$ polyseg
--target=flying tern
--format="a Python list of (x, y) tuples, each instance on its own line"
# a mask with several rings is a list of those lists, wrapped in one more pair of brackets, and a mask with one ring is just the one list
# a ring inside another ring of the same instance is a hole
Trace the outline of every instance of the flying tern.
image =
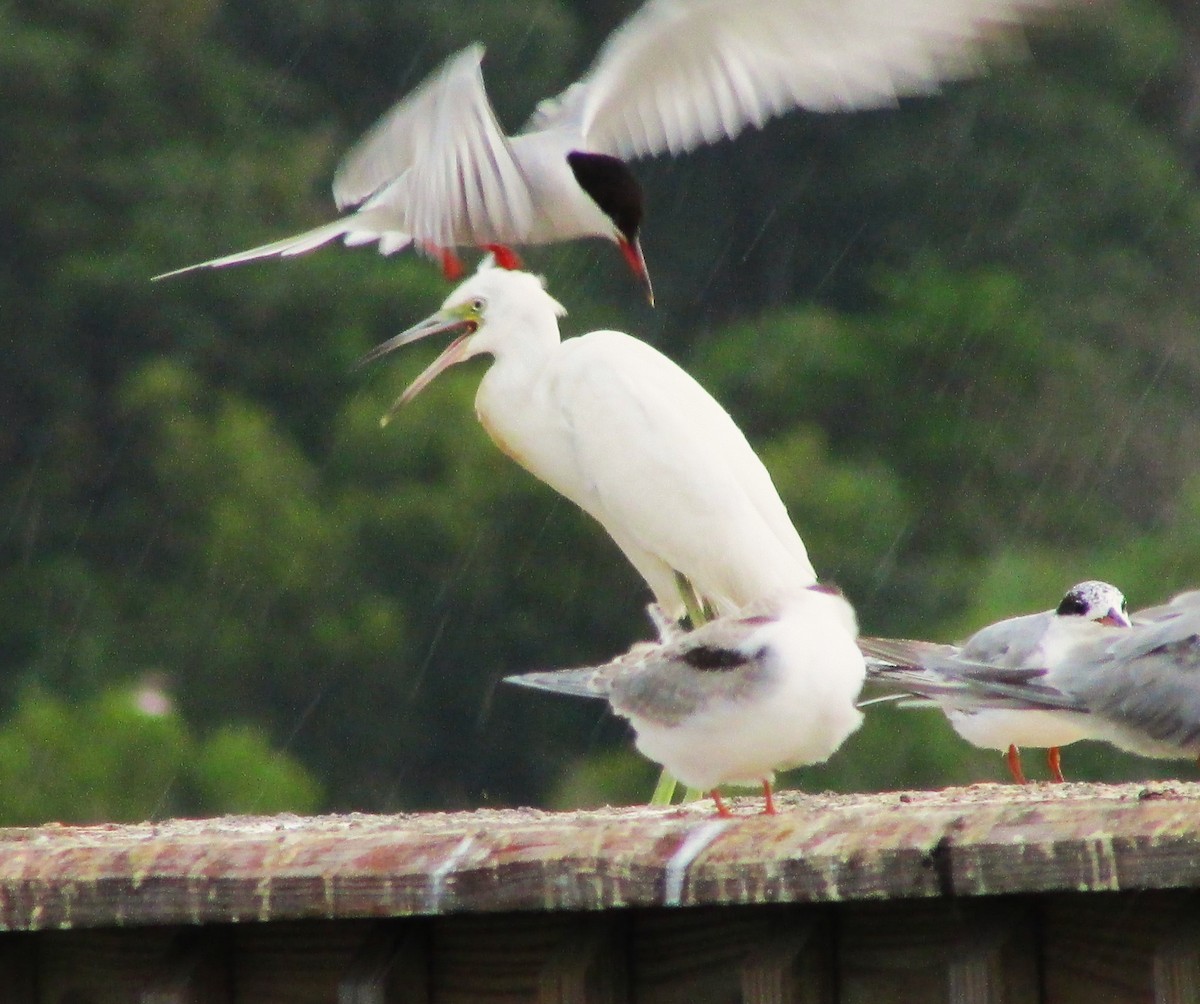
[(454, 55), (390, 111), (350, 150), (335, 173), (332, 192), (343, 217), (295, 236), (172, 272), (304, 253), (341, 237), (349, 245), (376, 243), (384, 255), (410, 247), (441, 260), (450, 278), (457, 278), (456, 247), (490, 248), (505, 267), (518, 265), (513, 247), (595, 237), (613, 241), (654, 302), (640, 240), (644, 210), (641, 187), (626, 161), (655, 154), (677, 155), (737, 134), (794, 108), (834, 112), (887, 106), (902, 96), (933, 92), (941, 82), (975, 75), (999, 42), (1011, 42), (1023, 21), (1070, 2), (1059, 0), (650, 0), (609, 36), (585, 76), (554, 98), (542, 102), (522, 131), (507, 137), (488, 100), (481, 72), (483, 46), (471, 45)]

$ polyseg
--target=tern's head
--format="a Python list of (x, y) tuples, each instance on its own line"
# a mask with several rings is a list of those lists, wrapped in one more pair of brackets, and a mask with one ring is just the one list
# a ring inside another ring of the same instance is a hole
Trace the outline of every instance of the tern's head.
[(1126, 598), (1118, 588), (1106, 582), (1095, 580), (1088, 580), (1075, 585), (1066, 593), (1055, 613), (1066, 616), (1079, 616), (1105, 625), (1117, 627), (1129, 627), (1131, 623), (1128, 615)]
[(631, 270), (645, 288), (650, 304), (654, 303), (652, 286), (640, 244), (640, 233), (644, 212), (644, 202), (641, 186), (627, 164), (618, 158), (602, 154), (573, 151), (567, 155), (567, 160), (577, 182), (586, 195), (596, 204), (612, 224), (611, 238), (618, 246)]
[(519, 336), (540, 336), (552, 327), (557, 338), (557, 317), (566, 314), (565, 308), (546, 292), (542, 278), (529, 273), (495, 267), (487, 257), (475, 273), (454, 290), (435, 314), (376, 347), (361, 358), (358, 365), (365, 365), (407, 344), (433, 335), (446, 334), (455, 336), (449, 346), (410, 384), (381, 421), (385, 424), (399, 408), (413, 398), (447, 368), (480, 354), (498, 355)]

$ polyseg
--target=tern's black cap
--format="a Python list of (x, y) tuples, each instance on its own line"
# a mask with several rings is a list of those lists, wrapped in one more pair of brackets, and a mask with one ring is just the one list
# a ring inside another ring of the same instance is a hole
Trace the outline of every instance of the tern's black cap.
[(604, 213), (612, 219), (618, 231), (631, 243), (637, 239), (643, 218), (644, 204), (641, 186), (628, 166), (620, 159), (609, 155), (572, 151), (566, 157), (579, 185)]

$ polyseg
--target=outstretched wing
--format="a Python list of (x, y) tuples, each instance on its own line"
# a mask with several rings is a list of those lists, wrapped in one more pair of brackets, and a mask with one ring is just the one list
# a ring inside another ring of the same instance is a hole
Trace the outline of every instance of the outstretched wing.
[(482, 46), (473, 45), (452, 56), (412, 94), (393, 106), (344, 158), (334, 178), (335, 201), (343, 208), (367, 202), (369, 206), (390, 209), (404, 219), (405, 229), (418, 243), (445, 248), (461, 244), (518, 243), (529, 230), (534, 215), (529, 190), (487, 97), (481, 72)]
[(587, 76), (553, 101), (543, 102), (530, 127), (569, 125), (580, 130), (590, 149), (624, 157), (684, 151), (731, 136), (796, 107), (825, 112), (891, 105), (901, 96), (931, 92), (942, 82), (979, 73), (986, 55), (1012, 51), (1020, 21), (1062, 5), (1063, 0), (690, 0), (651, 0), (609, 37)]

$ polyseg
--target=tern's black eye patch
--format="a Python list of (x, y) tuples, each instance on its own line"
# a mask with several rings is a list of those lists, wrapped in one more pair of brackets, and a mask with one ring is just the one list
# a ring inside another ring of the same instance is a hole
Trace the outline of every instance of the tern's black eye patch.
[(1060, 615), (1085, 615), (1090, 609), (1087, 601), (1077, 593), (1073, 592), (1068, 592), (1055, 612)]
[(749, 657), (738, 651), (724, 648), (708, 646), (697, 646), (688, 650), (683, 656), (683, 661), (692, 668), (704, 671), (717, 671), (734, 669), (744, 665), (750, 661)]
[(641, 186), (628, 166), (618, 158), (607, 155), (574, 151), (567, 155), (567, 160), (578, 183), (585, 192), (613, 222), (619, 232), (631, 242), (637, 239), (643, 217), (644, 203)]

